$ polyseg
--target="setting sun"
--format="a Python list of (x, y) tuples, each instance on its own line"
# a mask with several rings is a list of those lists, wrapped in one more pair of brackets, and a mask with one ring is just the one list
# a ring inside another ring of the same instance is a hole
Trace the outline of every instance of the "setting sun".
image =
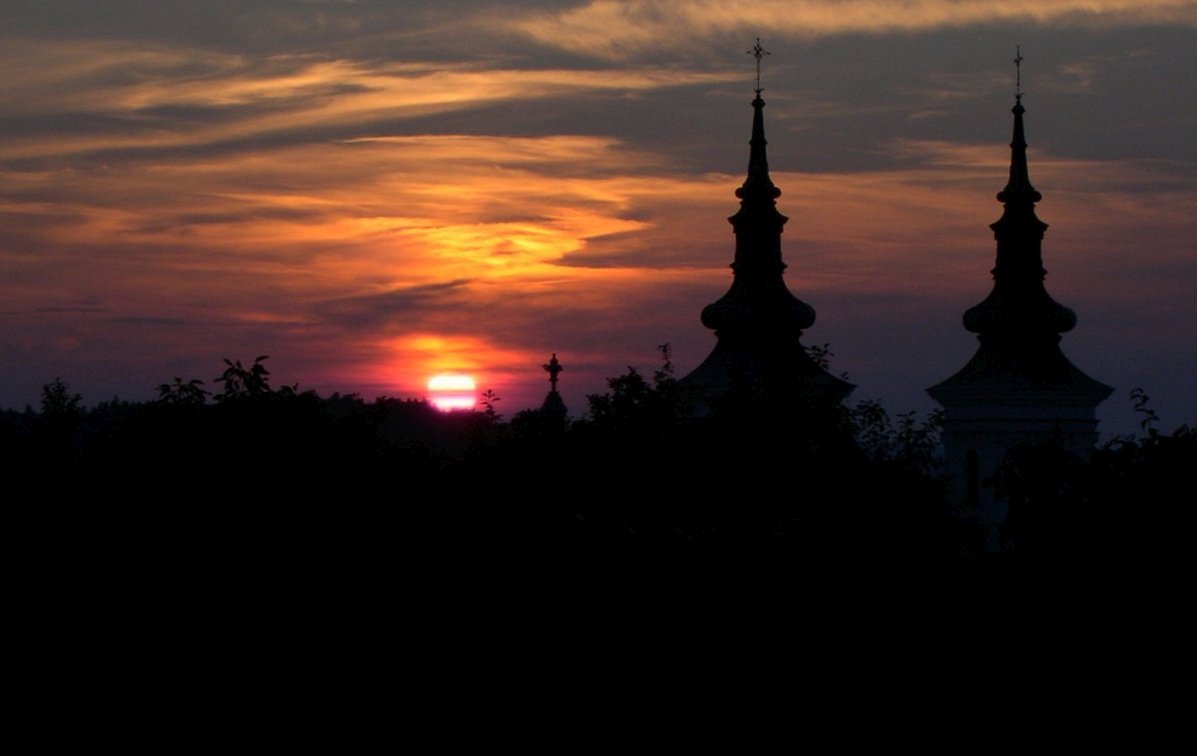
[(460, 374), (438, 374), (429, 379), (427, 386), (430, 394), (430, 402), (438, 409), (442, 411), (473, 409), (476, 403), (476, 382), (471, 376)]

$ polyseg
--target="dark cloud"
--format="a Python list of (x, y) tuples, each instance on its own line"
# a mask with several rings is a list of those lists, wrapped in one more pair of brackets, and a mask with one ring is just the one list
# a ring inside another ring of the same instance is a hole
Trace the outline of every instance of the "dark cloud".
[(480, 14), (498, 22), (526, 9), (547, 8), (560, 9), (563, 3), (538, 0), (362, 0), (358, 2), (306, 2), (302, 0), (209, 0), (199, 3), (186, 0), (39, 0), (6, 0), (2, 12), (5, 34), (62, 38), (116, 39), (156, 44), (202, 46), (238, 53), (271, 54), (322, 54), (352, 48), (359, 58), (380, 60), (443, 58), (447, 54), (474, 56), (511, 52), (517, 43), (527, 45), (527, 39), (495, 32), (490, 35), (462, 34), (462, 27), (471, 27)]
[[(0, 210), (0, 242), (10, 241), (11, 247), (4, 250), (6, 255), (21, 252), (24, 245), (20, 242), (30, 242), (38, 239), (38, 231), (47, 226), (60, 226), (77, 224), (86, 220), (86, 214), (56, 209), (45, 209), (37, 212), (25, 212)], [(50, 189), (38, 191), (20, 191), (8, 193), (0, 191), (0, 199), (21, 203), (52, 202), (56, 199), (61, 199), (61, 195)]]
[(564, 254), (557, 264), (570, 267), (593, 268), (626, 268), (665, 269), (683, 267), (718, 267), (730, 262), (734, 253), (734, 240), (729, 232), (721, 252), (710, 243), (704, 244), (674, 240), (654, 243), (645, 243), (645, 232), (633, 231), (590, 238), (582, 249)]
[(45, 314), (64, 313), (96, 313), (109, 311), (109, 308), (97, 306), (57, 306), (53, 307), (42, 307), (35, 310), (36, 312)]
[(394, 289), (382, 293), (326, 300), (316, 304), (313, 309), (317, 316), (327, 322), (355, 330), (376, 328), (381, 325), (404, 325), (404, 319), (417, 314), (452, 308), (459, 312), (465, 300), (462, 294), (471, 281), (461, 279), (439, 283), (413, 286)]
[(329, 216), (333, 211), (326, 209), (315, 210), (307, 208), (271, 207), (248, 206), (234, 211), (195, 213), (184, 213), (171, 218), (168, 228), (172, 225), (201, 225), (242, 223), (263, 220), (309, 221)]
[(131, 317), (108, 318), (107, 322), (120, 325), (169, 326), (174, 327), (188, 325), (191, 323), (186, 319), (174, 317), (130, 316)]

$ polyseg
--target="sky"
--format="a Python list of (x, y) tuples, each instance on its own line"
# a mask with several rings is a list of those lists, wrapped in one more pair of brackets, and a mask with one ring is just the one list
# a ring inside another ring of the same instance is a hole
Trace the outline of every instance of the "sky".
[(1020, 44), (1031, 180), (1040, 192), (1048, 292), (1079, 316), (1062, 349), (1084, 372), (1116, 389), (1098, 411), (1105, 436), (1138, 430), (1128, 394), (1142, 387), (1166, 427), (1197, 423), (1197, 0), (585, 0), (573, 2), (462, 0), (5, 0), (0, 18), (0, 408), (36, 406), (42, 385), (61, 377), (91, 405), (112, 398), (147, 400), (175, 376), (213, 381), (226, 358), (250, 361), (265, 353), (276, 385), (374, 396), (425, 397), (430, 376), (449, 371), (472, 375), (505, 415), (539, 404), (549, 384), (541, 367), (555, 352), (564, 366), (559, 388), (574, 417), (628, 365), (651, 373), (666, 342), (679, 376), (696, 367), (716, 343), (698, 313), (728, 289), (734, 240), (728, 223), (747, 164), (756, 37), (769, 52), (761, 70), (770, 166), (788, 222), (782, 239), (787, 285), (819, 314), (803, 342), (832, 347), (832, 369), (858, 384), (853, 399), (879, 399), (893, 412), (934, 408), (923, 390), (959, 370), (977, 348), (960, 317), (988, 294), (995, 247), (991, 230), (1008, 167), (1015, 46)]

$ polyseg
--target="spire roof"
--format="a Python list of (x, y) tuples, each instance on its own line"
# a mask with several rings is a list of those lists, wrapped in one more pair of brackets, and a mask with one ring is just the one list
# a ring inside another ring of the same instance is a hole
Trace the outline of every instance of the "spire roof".
[(1001, 192), (997, 193), (997, 199), (1006, 205), (1025, 206), (1032, 205), (1042, 199), (1041, 195), (1030, 183), (1027, 159), (1027, 146), (1023, 118), (1025, 110), (1021, 102), (1022, 94), (1017, 92), (1015, 104), (1011, 111), (1014, 116), (1013, 134), (1011, 144), (1011, 162), (1008, 182)]
[(838, 399), (847, 395), (854, 386), (827, 373), (809, 357), (799, 340), (804, 330), (815, 322), (815, 310), (790, 292), (782, 278), (786, 267), (781, 255), (781, 234), (788, 219), (776, 209), (776, 200), (781, 194), (769, 175), (760, 80), (760, 60), (767, 53), (758, 41), (750, 53), (757, 59), (757, 77), (746, 181), (734, 192), (740, 200), (740, 209), (728, 219), (736, 237), (732, 285), (720, 299), (704, 308), (701, 315), (703, 325), (715, 331), (719, 342), (706, 360), (682, 380), (682, 385), (710, 399), (742, 387), (764, 396), (787, 396), (794, 393)]
[(781, 235), (788, 218), (776, 210), (776, 198), (782, 194), (769, 177), (763, 114), (765, 104), (757, 88), (752, 104), (754, 111), (747, 176), (744, 182), (734, 193), (740, 200), (740, 209), (729, 219), (736, 237), (735, 257), (731, 266), (734, 272), (733, 286), (724, 297), (703, 310), (702, 323), (713, 330), (727, 332), (743, 329), (793, 331), (799, 334), (816, 320), (814, 309), (791, 294), (781, 278), (787, 265), (782, 261)]
[(750, 153), (745, 183), (735, 193), (742, 201), (742, 207), (751, 204), (763, 207), (774, 207), (776, 198), (781, 195), (781, 191), (775, 186), (770, 178), (766, 148), (767, 142), (764, 132), (763, 109), (766, 103), (761, 96), (761, 90), (757, 89), (752, 105), (754, 112), (752, 131), (750, 141)]
[(766, 103), (761, 96), (761, 59), (770, 53), (763, 48), (758, 37), (753, 48), (747, 52), (756, 58), (756, 79), (755, 96), (752, 102), (754, 114), (750, 145), (750, 153), (746, 181), (736, 192), (736, 196), (742, 199), (742, 207), (750, 202), (765, 207), (775, 207), (775, 200), (782, 192), (772, 183), (769, 173), (764, 130), (763, 109)]
[[(929, 390), (939, 401), (958, 391), (998, 390), (1004, 388), (1066, 390), (1104, 398), (1111, 390), (1084, 374), (1069, 361), (1059, 348), (1060, 335), (1075, 328), (1076, 317), (1072, 310), (1054, 301), (1043, 284), (1046, 274), (1042, 260), (1042, 241), (1048, 226), (1037, 217), (1034, 206), (1043, 198), (1031, 184), (1029, 178), (1020, 72), (1012, 113), (1014, 117), (1009, 180), (996, 197), (1004, 206), (1001, 218), (991, 225), (997, 244), (996, 262), (992, 271), (994, 286), (987, 298), (964, 313), (964, 328), (979, 335), (980, 347), (971, 361), (953, 377)], [(1020, 66), (1022, 58), (1020, 53), (1014, 62)]]
[(1013, 109), (1014, 121), (1009, 181), (996, 198), (1005, 205), (1001, 218), (991, 225), (997, 244), (996, 264), (993, 270), (994, 289), (986, 300), (965, 312), (964, 327), (987, 338), (1024, 342), (1031, 339), (1057, 341), (1058, 335), (1075, 327), (1076, 317), (1072, 311), (1054, 301), (1047, 293), (1044, 284), (1046, 273), (1042, 261), (1042, 240), (1048, 226), (1037, 217), (1034, 205), (1043, 197), (1030, 185), (1021, 93), (1017, 93)]

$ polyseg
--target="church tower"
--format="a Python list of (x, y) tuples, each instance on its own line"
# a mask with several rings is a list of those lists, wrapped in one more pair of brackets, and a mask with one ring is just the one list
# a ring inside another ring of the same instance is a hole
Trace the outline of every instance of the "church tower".
[(567, 408), (557, 389), (558, 375), (565, 370), (554, 352), (550, 361), (541, 367), (549, 374), (550, 390), (546, 396), (540, 408), (542, 416), (556, 425), (563, 427), (568, 413)]
[(1061, 334), (1072, 330), (1077, 321), (1074, 312), (1054, 301), (1045, 290), (1041, 246), (1047, 226), (1036, 216), (1035, 205), (1042, 198), (1029, 181), (1021, 86), (1016, 89), (1009, 181), (996, 198), (1005, 206), (1001, 218), (991, 225), (997, 244), (992, 290), (986, 299), (963, 314), (964, 328), (978, 335), (979, 347), (972, 359), (955, 375), (927, 390), (944, 408), (943, 445), (952, 494), (956, 502), (972, 509), (994, 538), (1006, 514), (1006, 504), (995, 497), (991, 482), (1007, 450), (1021, 442), (1057, 440), (1079, 454), (1091, 449), (1097, 441), (1096, 407), (1113, 389), (1091, 378), (1073, 365), (1060, 349)]
[(740, 200), (740, 210), (728, 219), (736, 237), (732, 285), (722, 298), (704, 308), (700, 317), (704, 326), (715, 331), (718, 341), (710, 355), (680, 382), (699, 416), (710, 414), (721, 399), (734, 393), (742, 397), (767, 400), (820, 399), (839, 401), (849, 394), (855, 386), (829, 374), (808, 355), (799, 338), (815, 321), (815, 309), (790, 293), (782, 278), (786, 267), (781, 254), (781, 232), (788, 219), (776, 209), (776, 199), (782, 194), (769, 177), (760, 82), (760, 59), (766, 53), (758, 41), (751, 53), (757, 58), (757, 85), (752, 106), (754, 111), (746, 182), (734, 193)]

